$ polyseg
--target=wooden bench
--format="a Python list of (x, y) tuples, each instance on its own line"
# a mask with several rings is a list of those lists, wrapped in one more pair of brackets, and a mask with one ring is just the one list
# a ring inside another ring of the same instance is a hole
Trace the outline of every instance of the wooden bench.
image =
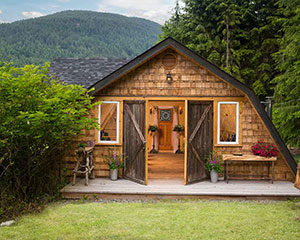
[[(265, 175), (260, 176), (261, 178), (271, 180), (272, 185), (273, 184), (274, 178), (274, 168), (275, 162), (277, 159), (277, 157), (272, 157), (268, 158), (254, 155), (240, 155), (224, 154), (223, 157), (226, 182), (228, 183), (229, 177), (228, 170), (228, 166), (231, 161), (231, 163), (242, 162), (252, 163), (261, 162), (268, 162), (268, 174), (267, 176)], [(236, 174), (234, 175), (230, 175), (233, 177), (244, 177), (245, 175)], [(249, 177), (257, 177), (257, 175), (246, 175)], [(271, 177), (270, 174), (270, 163), (271, 165)]]

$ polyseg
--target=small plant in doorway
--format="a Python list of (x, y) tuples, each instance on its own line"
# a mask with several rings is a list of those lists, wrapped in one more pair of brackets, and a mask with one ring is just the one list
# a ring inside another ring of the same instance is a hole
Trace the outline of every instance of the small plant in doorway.
[(184, 130), (184, 126), (179, 124), (178, 124), (174, 126), (173, 131), (176, 132), (177, 132), (178, 136), (178, 148), (175, 153), (177, 154), (181, 154), (184, 153), (180, 148), (180, 136), (181, 134)]
[(156, 125), (149, 125), (148, 129), (148, 133), (149, 132), (152, 134), (153, 140), (152, 148), (150, 152), (151, 153), (156, 154), (154, 153), (158, 153), (158, 152), (155, 148), (155, 132), (159, 131), (158, 130), (158, 126)]
[(158, 130), (158, 126), (156, 125), (149, 125), (148, 130), (148, 132), (152, 132), (152, 133), (157, 131)]
[(208, 154), (210, 155), (206, 158), (206, 166), (205, 164), (206, 169), (210, 172), (211, 181), (212, 183), (216, 183), (218, 180), (218, 173), (221, 173), (222, 171), (222, 165), (221, 167), (222, 157), (215, 151), (212, 152)]
[(179, 124), (177, 125), (175, 125), (173, 129), (173, 131), (178, 132), (179, 133), (184, 131), (184, 126)]
[(118, 154), (116, 150), (115, 150), (107, 152), (109, 153), (105, 157), (105, 161), (108, 166), (109, 166), (110, 172), (110, 179), (114, 181), (118, 179), (118, 173), (119, 169), (123, 168), (124, 164), (124, 162), (125, 158), (123, 154)]

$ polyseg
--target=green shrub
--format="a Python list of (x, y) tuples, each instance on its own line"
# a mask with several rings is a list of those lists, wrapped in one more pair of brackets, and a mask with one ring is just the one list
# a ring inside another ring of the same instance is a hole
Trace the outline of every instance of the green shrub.
[(8, 207), (13, 205), (6, 203), (21, 202), (27, 204), (40, 201), (46, 197), (55, 195), (59, 189), (60, 179), (58, 176), (60, 162), (64, 153), (84, 128), (97, 127), (95, 119), (89, 118), (88, 113), (93, 108), (92, 99), (89, 95), (88, 91), (82, 87), (77, 85), (67, 85), (59, 82), (52, 77), (49, 73), (47, 64), (41, 67), (30, 65), (21, 68), (17, 68), (10, 64), (0, 62), (0, 180), (0, 199), (1, 206), (8, 206), (2, 212), (0, 216), (7, 215)]

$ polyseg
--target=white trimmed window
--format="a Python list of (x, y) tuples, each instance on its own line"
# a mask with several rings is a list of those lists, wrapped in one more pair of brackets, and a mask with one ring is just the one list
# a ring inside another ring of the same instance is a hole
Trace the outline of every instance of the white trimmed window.
[(238, 144), (239, 134), (239, 103), (237, 102), (218, 102), (218, 120), (217, 139), (217, 143), (220, 144)]
[(117, 144), (119, 143), (119, 117), (120, 109), (119, 102), (117, 101), (103, 101), (102, 104), (99, 104), (99, 116), (98, 116), (100, 128), (101, 129), (98, 133), (98, 143), (102, 143)]

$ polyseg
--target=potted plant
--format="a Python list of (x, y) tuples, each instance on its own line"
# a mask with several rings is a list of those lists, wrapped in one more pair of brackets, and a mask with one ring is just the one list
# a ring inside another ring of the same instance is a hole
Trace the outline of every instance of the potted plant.
[(216, 151), (212, 151), (206, 159), (206, 164), (205, 166), (206, 168), (210, 173), (211, 182), (214, 183), (216, 183), (218, 180), (218, 173), (220, 173), (222, 172), (221, 161), (222, 160), (221, 158)]
[(258, 141), (258, 143), (257, 143), (251, 147), (251, 149), (254, 155), (256, 155), (266, 157), (276, 157), (278, 154), (278, 149), (272, 144), (266, 144), (266, 143), (262, 141)]
[(174, 126), (173, 131), (177, 132), (178, 136), (178, 148), (175, 153), (176, 154), (182, 154), (183, 152), (182, 150), (181, 152), (180, 145), (180, 136), (181, 132), (185, 131), (184, 130), (184, 126), (179, 124), (178, 124)]
[(178, 133), (185, 131), (184, 130), (184, 126), (179, 124), (177, 125), (175, 125), (173, 129), (173, 131), (174, 131)]
[(119, 169), (123, 168), (124, 160), (124, 156), (121, 154), (117, 154), (115, 150), (113, 152), (109, 151), (108, 155), (104, 157), (106, 158), (106, 163), (109, 167), (110, 171), (110, 179), (114, 181), (118, 179), (118, 175)]
[(157, 130), (158, 132), (158, 126), (156, 125), (149, 125), (148, 130), (148, 132), (151, 132), (153, 136), (153, 141), (152, 148), (150, 152), (151, 153), (156, 154), (154, 153), (158, 153), (158, 152), (155, 148), (155, 138), (154, 134)]
[(157, 131), (158, 130), (158, 126), (156, 125), (149, 125), (148, 130), (148, 132), (152, 132), (152, 133)]

